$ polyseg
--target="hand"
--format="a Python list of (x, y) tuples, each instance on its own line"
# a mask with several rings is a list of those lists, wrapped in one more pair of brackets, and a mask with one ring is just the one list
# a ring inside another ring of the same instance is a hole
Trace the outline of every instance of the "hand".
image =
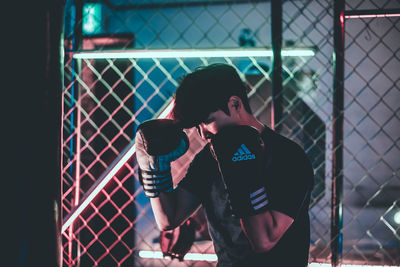
[(173, 186), (170, 163), (183, 155), (187, 150), (189, 146), (189, 140), (185, 132), (175, 124), (173, 120), (167, 119), (157, 119), (144, 122), (138, 127), (135, 138), (136, 148), (136, 155), (139, 168), (139, 177), (144, 189), (146, 196), (151, 197), (157, 197), (160, 192), (169, 192), (173, 190)]
[(213, 151), (218, 163), (227, 191), (232, 210), (233, 215), (241, 218), (247, 216), (257, 214), (265, 211), (268, 201), (266, 189), (264, 185), (265, 183), (266, 168), (264, 158), (264, 151), (261, 138), (259, 132), (253, 127), (241, 125), (223, 127), (215, 136), (211, 142)]
[(172, 259), (176, 258), (180, 261), (183, 261), (184, 256), (185, 256), (192, 246), (194, 242), (196, 229), (198, 226), (196, 222), (192, 218), (188, 218), (183, 224), (178, 227), (174, 229), (160, 232), (159, 240), (162, 253), (164, 257), (171, 257)]

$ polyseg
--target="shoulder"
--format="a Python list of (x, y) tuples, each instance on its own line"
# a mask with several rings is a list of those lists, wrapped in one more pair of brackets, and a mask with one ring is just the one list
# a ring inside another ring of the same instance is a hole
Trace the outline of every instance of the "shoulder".
[(196, 154), (190, 163), (188, 168), (185, 174), (179, 183), (178, 187), (182, 187), (186, 190), (193, 194), (198, 198), (201, 199), (203, 195), (209, 184), (210, 176), (210, 170), (213, 170), (212, 166), (213, 162), (212, 163), (213, 158), (209, 149), (209, 145), (206, 145)]
[(214, 159), (212, 156), (210, 148), (210, 144), (207, 143), (194, 157), (192, 161), (192, 165), (194, 163), (206, 163), (209, 161)]
[[(266, 144), (271, 146), (272, 153), (271, 157), (276, 158), (275, 164), (285, 169), (291, 173), (303, 173), (310, 184), (314, 183), (313, 182), (314, 173), (312, 165), (304, 149), (301, 145), (290, 139), (270, 129), (266, 129), (268, 130)], [(291, 165), (290, 169), (287, 165)]]
[(199, 174), (203, 174), (208, 171), (217, 163), (212, 155), (209, 144), (206, 144), (193, 158), (189, 165), (188, 173), (191, 174), (194, 172)]
[(262, 134), (264, 142), (265, 142), (268, 147), (268, 145), (273, 147), (275, 152), (279, 151), (283, 153), (287, 156), (291, 155), (297, 157), (307, 157), (303, 147), (294, 141), (278, 133), (267, 127), (266, 128)]

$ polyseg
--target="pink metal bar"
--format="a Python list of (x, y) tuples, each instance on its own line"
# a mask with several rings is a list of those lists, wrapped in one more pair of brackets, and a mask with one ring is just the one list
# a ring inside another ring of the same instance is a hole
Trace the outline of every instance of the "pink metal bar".
[(360, 19), (365, 18), (376, 18), (393, 17), (400, 17), (400, 13), (398, 14), (376, 14), (360, 15), (345, 15), (346, 20), (347, 19), (358, 18)]
[[(91, 187), (80, 200), (78, 205), (76, 205), (68, 215), (64, 218), (62, 227), (61, 232), (64, 233), (66, 229), (70, 226), (81, 213), (97, 195), (108, 183), (114, 176), (125, 164), (135, 153), (135, 145), (132, 141), (121, 153), (106, 170), (99, 178)], [(171, 101), (156, 118), (164, 118), (168, 115), (171, 110), (173, 106), (173, 101)]]

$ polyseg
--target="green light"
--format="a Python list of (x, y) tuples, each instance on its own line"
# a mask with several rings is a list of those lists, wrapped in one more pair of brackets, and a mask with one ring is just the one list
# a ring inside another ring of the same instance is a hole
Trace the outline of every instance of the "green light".
[(101, 3), (85, 3), (83, 9), (83, 27), (82, 29), (84, 34), (93, 34), (98, 33), (102, 31), (102, 7)]
[[(173, 49), (165, 50), (117, 50), (82, 52), (75, 53), (73, 57), (79, 59), (117, 59), (140, 58), (215, 58), (230, 57), (228, 58), (239, 57), (272, 57), (273, 53), (271, 49), (257, 48), (253, 48), (251, 49), (206, 49), (196, 50), (192, 49), (180, 50), (171, 50)], [(315, 54), (314, 50), (310, 49), (297, 49), (283, 49), (281, 53), (282, 57), (305, 57), (314, 56)]]

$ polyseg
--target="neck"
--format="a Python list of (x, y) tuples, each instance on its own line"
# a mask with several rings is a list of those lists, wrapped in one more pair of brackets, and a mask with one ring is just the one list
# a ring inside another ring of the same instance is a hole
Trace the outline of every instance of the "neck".
[(257, 129), (260, 133), (264, 130), (265, 126), (253, 115), (248, 113), (246, 113), (245, 119), (242, 124), (245, 125), (251, 126)]

